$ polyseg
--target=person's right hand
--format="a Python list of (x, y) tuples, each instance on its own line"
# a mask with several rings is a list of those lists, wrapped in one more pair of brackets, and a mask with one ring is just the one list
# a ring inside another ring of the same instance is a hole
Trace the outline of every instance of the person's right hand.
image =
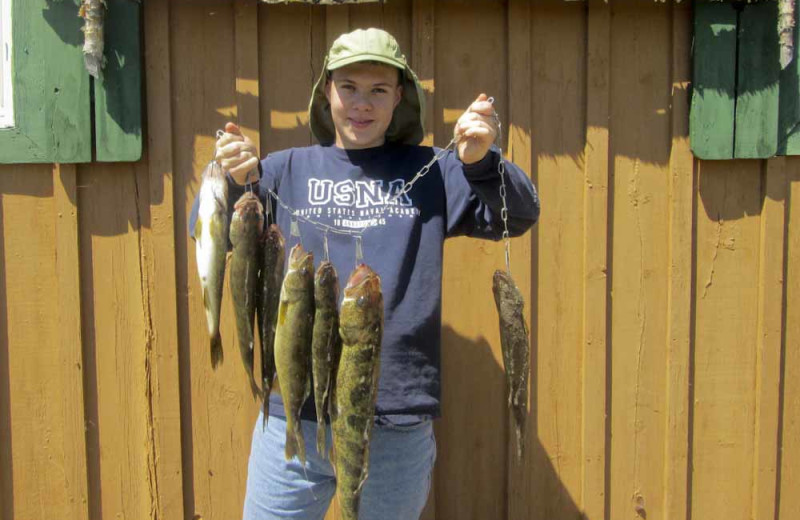
[(216, 141), (215, 158), (224, 171), (228, 171), (235, 182), (241, 185), (259, 181), (259, 176), (257, 166), (259, 162), (258, 153), (254, 144), (249, 138), (243, 135), (239, 127), (231, 121), (225, 124), (224, 134)]

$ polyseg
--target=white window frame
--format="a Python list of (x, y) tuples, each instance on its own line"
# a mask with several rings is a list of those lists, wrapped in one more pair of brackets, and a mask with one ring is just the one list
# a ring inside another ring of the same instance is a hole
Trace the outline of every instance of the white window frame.
[(0, 67), (2, 67), (3, 99), (0, 99), (0, 128), (14, 127), (13, 87), (12, 74), (12, 41), (11, 4), (12, 0), (0, 0), (0, 20), (2, 37), (0, 43)]

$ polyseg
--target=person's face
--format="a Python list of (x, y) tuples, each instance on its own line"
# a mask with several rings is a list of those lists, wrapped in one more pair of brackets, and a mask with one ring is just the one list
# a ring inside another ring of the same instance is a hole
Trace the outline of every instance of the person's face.
[(325, 86), (325, 94), (331, 106), (331, 113), (336, 132), (336, 146), (346, 149), (357, 149), (379, 146), (384, 143), (386, 131), (392, 119), (394, 109), (400, 101), (403, 87), (398, 84), (398, 69), (392, 66), (363, 62), (359, 62), (334, 70)]

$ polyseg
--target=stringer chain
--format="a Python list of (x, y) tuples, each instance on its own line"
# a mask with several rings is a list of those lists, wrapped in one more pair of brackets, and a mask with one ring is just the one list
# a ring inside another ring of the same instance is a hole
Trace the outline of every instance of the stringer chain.
[[(320, 222), (309, 217), (301, 215), (299, 211), (285, 203), (273, 190), (267, 189), (268, 194), (291, 216), (294, 231), (299, 237), (299, 228), (295, 227), (298, 221), (308, 224), (324, 233), (325, 253), (327, 258), (327, 241), (328, 233), (354, 237), (356, 241), (357, 252), (357, 260), (363, 259), (362, 238), (364, 231), (374, 225), (369, 225), (357, 230), (345, 229)], [(494, 117), (497, 127), (496, 141), (499, 151), (498, 172), (501, 180), (500, 195), (502, 201), (501, 218), (503, 225), (502, 239), (504, 239), (506, 267), (510, 275), (510, 237), (508, 226), (507, 191), (505, 181), (505, 166), (501, 144), (502, 140), (502, 125), (499, 117), (495, 111)], [(418, 171), (411, 180), (404, 184), (403, 188), (399, 191), (381, 207), (375, 219), (380, 218), (389, 206), (393, 206), (402, 196), (406, 195), (421, 178), (428, 174), (433, 165), (445, 156), (451, 148), (455, 150), (458, 140), (455, 135), (448, 144), (435, 154), (433, 158)], [(217, 133), (217, 138), (221, 137), (222, 133), (221, 129)], [(491, 97), (487, 100), (493, 104), (495, 99)]]
[[(300, 215), (298, 211), (287, 204), (272, 190), (267, 189), (269, 195), (286, 211), (290, 214), (292, 219), (303, 222), (325, 233), (332, 233), (360, 238), (367, 229), (374, 226), (368, 225), (363, 228), (355, 230), (351, 229), (345, 229), (320, 222), (309, 217)], [(426, 175), (437, 161), (443, 158), (452, 146), (454, 148), (457, 141), (455, 136), (448, 145), (435, 154), (433, 158), (417, 172), (413, 178), (404, 184), (403, 188), (396, 193), (392, 198), (386, 201), (374, 218), (380, 218), (389, 207), (395, 205), (398, 200), (409, 192), (416, 182)]]

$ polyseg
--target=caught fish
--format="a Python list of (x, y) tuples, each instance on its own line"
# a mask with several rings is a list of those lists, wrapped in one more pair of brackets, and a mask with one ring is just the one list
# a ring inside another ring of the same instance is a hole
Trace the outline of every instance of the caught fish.
[(276, 328), (274, 348), (275, 363), (285, 410), (287, 424), (286, 429), (285, 458), (289, 460), (296, 455), (305, 464), (305, 447), (300, 420), (301, 409), (311, 391), (311, 344), (314, 313), (313, 254), (305, 251), (299, 243), (290, 252), (288, 267), (281, 289)]
[(383, 327), (383, 302), (380, 279), (376, 273), (365, 264), (361, 264), (351, 275), (345, 288), (340, 317), (341, 352), (336, 372), (331, 411), (331, 421), (333, 436), (333, 456), (341, 514), (343, 520), (357, 520), (358, 516), (361, 489), (368, 476), (369, 445), (374, 418), (377, 395)]
[(245, 192), (235, 204), (230, 227), (230, 240), (233, 248), (230, 269), (230, 279), (231, 295), (233, 300), (240, 351), (254, 397), (260, 393), (254, 377), (254, 337), (253, 328), (258, 296), (258, 276), (261, 262), (260, 245), (264, 222), (263, 207), (257, 196), (251, 192)]
[(332, 263), (325, 261), (319, 265), (316, 273), (314, 286), (315, 314), (312, 341), (312, 364), (315, 404), (317, 419), (317, 452), (326, 459), (326, 424), (325, 415), (330, 393), (330, 386), (332, 379), (332, 371), (338, 350), (339, 340), (339, 328), (338, 305), (339, 286), (337, 273)]
[(511, 410), (516, 433), (517, 459), (521, 459), (524, 448), (524, 433), (528, 402), (528, 384), (530, 357), (528, 329), (524, 316), (524, 299), (509, 273), (499, 270), (493, 276), (493, 291), (499, 318), (501, 343), (505, 373), (509, 389), (508, 405)]
[(269, 411), (269, 398), (275, 374), (274, 344), (276, 324), (280, 295), (280, 291), (284, 273), (284, 261), (285, 241), (280, 229), (276, 224), (271, 224), (264, 235), (263, 248), (263, 260), (261, 272), (261, 294), (259, 312), (259, 320), (261, 343), (262, 382), (263, 400), (263, 426), (265, 427), (268, 419)]
[(229, 229), (227, 208), (228, 186), (224, 173), (217, 162), (212, 161), (206, 167), (202, 175), (202, 182), (198, 198), (199, 202), (197, 219), (195, 224), (194, 233), (196, 244), (196, 262), (201, 284), (210, 342), (211, 365), (215, 369), (223, 360), (223, 350), (219, 327)]

